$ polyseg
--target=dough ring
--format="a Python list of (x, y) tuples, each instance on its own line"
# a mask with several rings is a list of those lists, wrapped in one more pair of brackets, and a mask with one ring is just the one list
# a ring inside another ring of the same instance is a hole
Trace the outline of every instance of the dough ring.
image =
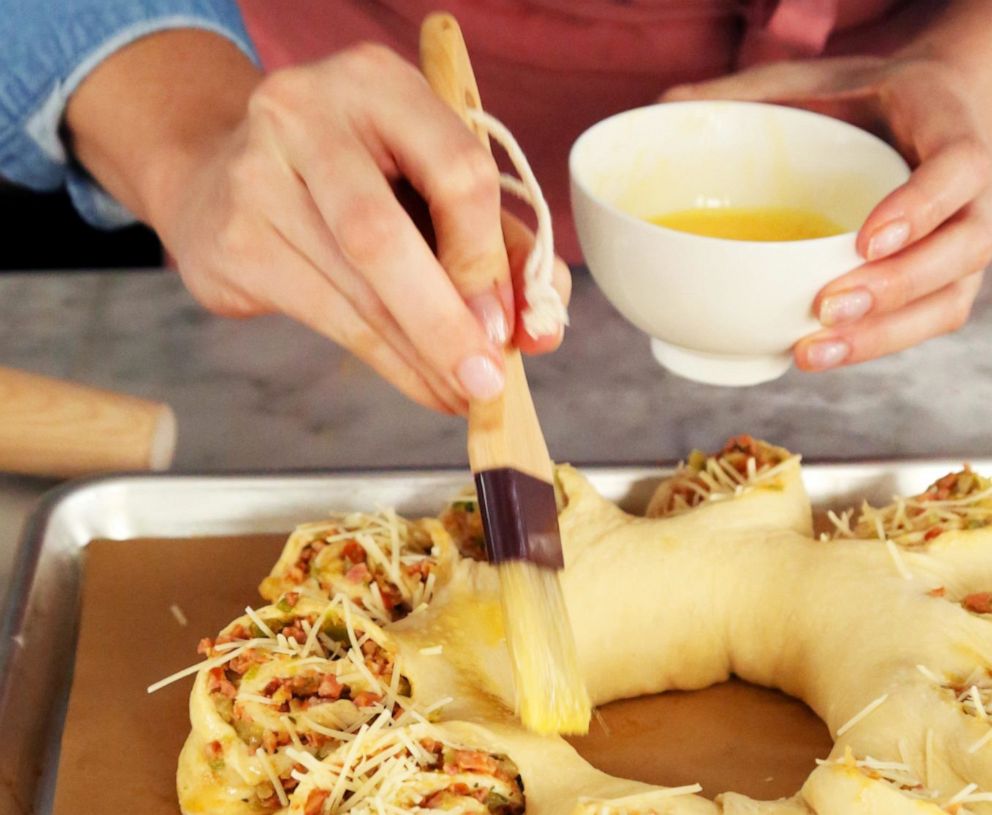
[[(364, 612), (339, 592), (328, 603), (320, 568), (294, 582), (289, 595), (236, 621), (203, 648), (212, 660), (199, 671), (191, 699), (192, 731), (179, 761), (179, 800), (186, 815), (282, 812), (304, 815), (444, 810), (515, 815), (523, 811), (537, 815), (752, 815), (902, 815), (992, 813), (992, 488), (968, 470), (947, 477), (917, 497), (833, 517), (838, 531), (815, 539), (797, 457), (742, 436), (714, 457), (696, 456), (657, 489), (648, 517), (633, 517), (598, 495), (581, 473), (566, 465), (557, 469), (566, 564), (562, 582), (590, 695), (595, 704), (673, 689), (700, 689), (733, 676), (783, 691), (805, 701), (828, 725), (836, 744), (792, 799), (757, 801), (729, 791), (710, 801), (689, 788), (663, 788), (609, 776), (590, 766), (564, 740), (528, 734), (514, 717), (511, 674), (503, 642), (495, 569), (458, 553), (441, 525), (427, 523), (427, 537), (400, 538), (405, 522), (394, 518), (380, 526), (393, 547), (383, 551), (382, 576), (430, 558), (435, 581), (405, 616), (393, 614), (382, 628), (369, 615), (382, 613), (361, 569), (351, 575), (366, 588), (346, 595), (366, 602)], [(270, 592), (299, 560), (302, 539), (333, 535), (311, 524), (294, 534), (269, 581)], [(475, 535), (472, 500), (462, 498), (445, 512), (445, 526), (456, 534)], [(411, 592), (424, 589), (419, 566)], [(616, 632), (652, 632), (650, 637), (618, 636)], [(333, 558), (353, 561), (341, 546)], [(240, 660), (217, 664), (235, 650)]]

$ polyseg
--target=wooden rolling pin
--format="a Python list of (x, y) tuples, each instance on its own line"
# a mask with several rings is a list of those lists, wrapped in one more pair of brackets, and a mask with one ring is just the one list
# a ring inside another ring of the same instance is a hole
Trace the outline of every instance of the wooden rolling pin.
[(119, 470), (163, 470), (171, 464), (176, 442), (176, 419), (168, 405), (12, 369), (0, 367), (0, 471), (51, 477), (70, 477)]

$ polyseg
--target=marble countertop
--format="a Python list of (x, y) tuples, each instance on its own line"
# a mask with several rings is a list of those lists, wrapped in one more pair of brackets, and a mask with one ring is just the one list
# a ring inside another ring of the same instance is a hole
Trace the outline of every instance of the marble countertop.
[[(0, 364), (167, 401), (179, 416), (179, 439), (174, 470), (184, 471), (464, 464), (464, 422), (434, 414), (403, 399), (363, 365), (327, 341), (278, 316), (238, 322), (208, 315), (192, 299), (172, 272), (124, 272), (0, 275)], [(532, 388), (553, 458), (579, 463), (672, 461), (696, 447), (712, 448), (729, 435), (744, 431), (777, 442), (814, 460), (933, 456), (975, 457), (992, 455), (992, 289), (986, 286), (964, 330), (887, 359), (819, 375), (792, 371), (777, 381), (747, 389), (725, 389), (692, 383), (667, 374), (652, 360), (647, 339), (612, 310), (586, 273), (577, 274), (568, 337), (559, 353), (527, 363)], [(19, 528), (37, 499), (51, 483), (0, 476), (0, 585), (4, 585)]]

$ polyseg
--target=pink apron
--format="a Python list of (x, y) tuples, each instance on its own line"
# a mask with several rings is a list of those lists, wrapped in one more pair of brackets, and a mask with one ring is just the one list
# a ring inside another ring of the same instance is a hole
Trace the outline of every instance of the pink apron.
[(889, 0), (757, 0), (747, 3), (730, 0), (448, 0), (444, 4), (433, 0), (240, 0), (248, 28), (268, 69), (318, 59), (357, 42), (371, 40), (385, 43), (415, 63), (419, 23), (428, 12), (442, 7), (456, 15), (466, 36), (485, 107), (511, 129), (524, 147), (552, 208), (558, 252), (572, 262), (579, 258), (568, 205), (567, 155), (572, 141), (591, 124), (618, 111), (650, 103), (669, 85), (723, 75), (743, 65), (827, 53), (885, 53), (908, 39), (924, 21), (923, 5), (931, 11), (940, 4)]

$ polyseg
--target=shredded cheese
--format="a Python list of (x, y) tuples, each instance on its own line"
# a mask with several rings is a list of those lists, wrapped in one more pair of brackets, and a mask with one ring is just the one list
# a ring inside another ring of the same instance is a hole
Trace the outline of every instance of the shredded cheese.
[(204, 670), (209, 670), (223, 665), (230, 661), (247, 649), (246, 645), (231, 650), (221, 656), (211, 658), (177, 672), (149, 686), (145, 691), (149, 694), (154, 693), (174, 682)]
[(264, 749), (260, 747), (256, 750), (255, 755), (265, 774), (272, 786), (281, 806), (284, 807), (288, 806), (289, 801), (281, 781)]
[(180, 626), (185, 628), (188, 624), (188, 619), (179, 605), (174, 603), (170, 605), (170, 612)]
[(977, 666), (963, 682), (957, 682), (947, 679), (942, 679), (923, 665), (917, 665), (917, 670), (938, 687), (945, 691), (951, 691), (965, 713), (974, 716), (982, 721), (992, 723), (992, 676), (988, 670)]
[(839, 737), (845, 734), (888, 700), (888, 693), (885, 693), (868, 704), (858, 713), (839, 728), (835, 736)]
[(597, 721), (607, 737), (611, 736), (611, 730), (602, 714), (598, 708), (593, 708), (593, 715)]
[[(795, 465), (801, 458), (797, 455), (788, 455), (773, 464), (766, 463), (759, 467), (754, 456), (748, 455), (743, 463), (744, 469), (743, 474), (727, 457), (731, 455), (743, 455), (739, 450), (726, 450), (709, 456), (697, 463), (690, 459), (690, 465), (681, 464), (676, 473), (668, 482), (670, 491), (666, 498), (663, 512), (664, 516), (673, 516), (689, 511), (700, 504), (739, 497), (773, 482), (788, 468)], [(772, 448), (773, 456), (782, 455), (782, 451)], [(683, 493), (688, 492), (688, 499)]]
[(974, 783), (969, 783), (957, 793), (953, 796), (944, 804), (944, 808), (946, 809), (961, 803), (965, 799), (972, 795), (978, 789), (978, 785)]
[[(850, 524), (852, 512), (830, 518), (834, 525), (833, 538), (876, 538), (880, 540), (893, 539), (898, 546), (910, 548), (926, 546), (935, 538), (947, 531), (980, 528), (992, 524), (992, 482), (966, 469), (944, 476), (919, 495), (911, 497), (893, 496), (892, 503), (883, 507), (874, 507), (864, 501), (856, 525), (852, 528)], [(938, 498), (947, 492), (958, 497)]]
[(984, 720), (988, 720), (989, 716), (987, 712), (979, 689), (977, 685), (971, 685), (969, 692), (970, 700), (979, 718)]
[(900, 738), (897, 743), (899, 753), (902, 763), (908, 766), (912, 765), (909, 746), (908, 742), (906, 738)]
[(423, 711), (424, 715), (429, 715), (454, 701), (452, 697), (448, 696), (439, 699), (427, 706)]
[(960, 799), (957, 803), (962, 805), (974, 803), (992, 803), (992, 792), (975, 792)]
[[(491, 788), (501, 794), (512, 796), (523, 812), (523, 793), (516, 781), (508, 781), (506, 777), (480, 770), (447, 766), (447, 752), (465, 750), (476, 753), (480, 748), (462, 746), (451, 742), (432, 726), (398, 727), (377, 731), (375, 724), (362, 728), (351, 743), (319, 763), (309, 753), (287, 750), (289, 757), (305, 768), (307, 772), (293, 774), (299, 782), (327, 792), (323, 811), (339, 813), (355, 812), (368, 813), (375, 812), (402, 813), (411, 811), (411, 803), (417, 801), (418, 790), (433, 792), (449, 788), (453, 795), (477, 798), (477, 793)], [(441, 745), (441, 755), (435, 754), (420, 743), (424, 738)], [(490, 754), (502, 762), (509, 762), (506, 757)], [(510, 762), (509, 773), (515, 776), (515, 769)], [(465, 811), (457, 807), (450, 812)], [(304, 797), (309, 791), (303, 786)]]
[[(267, 597), (286, 591), (300, 591), (331, 599), (341, 595), (348, 597), (380, 624), (385, 625), (400, 618), (429, 598), (428, 582), (432, 582), (441, 552), (432, 532), (431, 521), (411, 521), (398, 516), (393, 509), (382, 509), (375, 513), (336, 514), (329, 521), (298, 526), (287, 545), (287, 552), (267, 579)], [(354, 544), (362, 550), (363, 558), (353, 563), (346, 547)], [(352, 574), (352, 568), (366, 567)]]
[(992, 741), (992, 728), (986, 734), (968, 748), (968, 753), (972, 754), (976, 753)]
[(936, 797), (936, 793), (928, 788), (916, 776), (910, 764), (903, 761), (898, 762), (881, 760), (869, 756), (859, 759), (855, 758), (849, 745), (842, 758), (829, 760), (816, 759), (817, 766), (834, 765), (857, 768), (870, 777), (888, 783), (909, 797), (931, 800)]
[(291, 741), (296, 749), (304, 749), (303, 745), (301, 741), (296, 727), (291, 717), (287, 715), (280, 716), (280, 721), (290, 736)]
[(251, 620), (268, 639), (275, 639), (275, 634), (271, 629), (254, 610), (250, 606), (246, 606), (245, 612)]
[(855, 538), (855, 534), (850, 524), (854, 513), (850, 508), (838, 514), (832, 510), (828, 510), (827, 515), (828, 519), (834, 527), (833, 537)]
[(888, 553), (901, 577), (905, 580), (913, 580), (913, 575), (907, 566), (894, 541), (890, 539), (885, 539), (885, 545)]

